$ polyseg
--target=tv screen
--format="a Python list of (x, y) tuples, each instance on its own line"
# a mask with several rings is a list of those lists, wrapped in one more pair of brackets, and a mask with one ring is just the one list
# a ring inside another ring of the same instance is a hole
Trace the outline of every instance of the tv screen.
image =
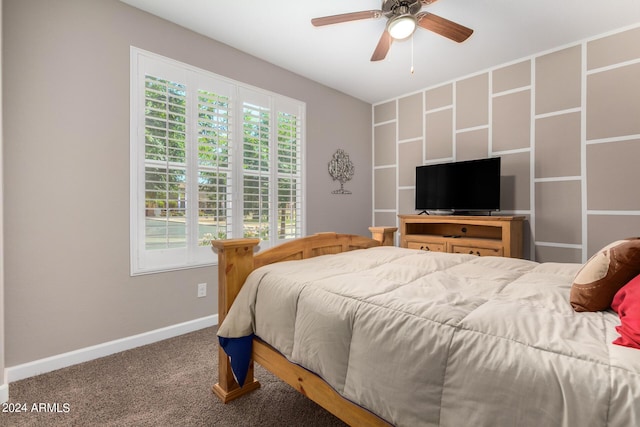
[(418, 166), (416, 170), (415, 209), (423, 211), (443, 211), (443, 213), (473, 213), (497, 211), (500, 209), (500, 169), (501, 161), (500, 157), (484, 159)]

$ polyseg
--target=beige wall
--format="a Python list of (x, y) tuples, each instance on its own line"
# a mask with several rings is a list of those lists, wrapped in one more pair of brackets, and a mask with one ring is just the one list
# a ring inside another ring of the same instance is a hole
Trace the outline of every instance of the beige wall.
[(502, 156), (501, 206), (503, 213), (528, 216), (525, 256), (540, 261), (581, 262), (611, 240), (640, 234), (640, 203), (637, 186), (640, 181), (640, 77), (640, 27), (622, 30), (495, 67), (489, 70), (374, 105), (373, 109), (374, 123), (374, 216), (376, 225), (396, 224), (397, 213), (414, 213), (415, 165)]
[[(371, 216), (371, 106), (114, 0), (5, 0), (3, 9), (4, 165), (5, 254), (5, 364), (9, 367), (215, 314), (217, 310), (216, 267), (129, 277), (129, 51), (131, 45), (306, 102), (307, 124), (306, 129), (307, 233), (332, 230), (366, 235)], [(345, 187), (354, 193), (348, 197), (330, 194), (338, 185), (328, 176), (327, 165), (336, 149), (344, 148), (355, 165), (356, 175)], [(209, 283), (208, 297), (196, 299), (196, 284)]]

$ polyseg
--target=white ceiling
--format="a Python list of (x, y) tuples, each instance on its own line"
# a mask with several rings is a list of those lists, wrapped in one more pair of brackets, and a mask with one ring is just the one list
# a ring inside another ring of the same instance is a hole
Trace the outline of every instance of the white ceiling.
[(247, 53), (370, 103), (374, 103), (412, 92), (512, 61), (624, 27), (640, 23), (640, 0), (441, 0), (422, 9), (474, 29), (474, 33), (466, 42), (459, 44), (419, 27), (413, 38), (413, 54), (414, 74), (410, 72), (412, 61), (412, 40), (395, 42), (384, 61), (370, 63), (370, 57), (385, 27), (386, 18), (356, 21), (320, 27), (311, 26), (311, 18), (357, 11), (380, 9), (382, 0), (319, 0), (313, 1), (291, 0), (120, 0), (126, 3), (236, 48)]

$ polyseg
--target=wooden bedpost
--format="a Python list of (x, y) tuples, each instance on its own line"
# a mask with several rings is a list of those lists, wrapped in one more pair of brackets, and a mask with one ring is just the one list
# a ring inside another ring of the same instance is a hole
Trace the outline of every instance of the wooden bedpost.
[[(254, 268), (254, 260), (253, 255), (255, 246), (259, 245), (260, 239), (254, 239), (240, 238), (242, 239), (218, 240), (212, 241), (212, 245), (218, 254), (218, 324), (221, 324), (249, 274)], [(241, 389), (233, 375), (228, 357), (223, 349), (219, 347), (218, 363), (219, 369), (218, 383), (213, 386), (213, 392), (225, 403), (243, 395), (260, 387), (260, 383), (253, 378), (253, 360), (251, 364), (244, 384)]]
[(369, 227), (369, 231), (371, 232), (373, 239), (379, 241), (381, 244), (381, 246), (395, 246), (395, 240), (394, 235), (397, 230), (397, 227), (382, 227), (384, 226), (377, 227)]

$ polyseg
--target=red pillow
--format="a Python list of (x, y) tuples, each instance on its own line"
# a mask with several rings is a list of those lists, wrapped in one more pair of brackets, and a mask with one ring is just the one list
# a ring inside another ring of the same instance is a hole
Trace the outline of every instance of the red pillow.
[(621, 336), (612, 343), (624, 346), (636, 348), (640, 349), (640, 275), (638, 275), (620, 289), (615, 295), (611, 307), (620, 316), (621, 325), (616, 327), (617, 331)]

